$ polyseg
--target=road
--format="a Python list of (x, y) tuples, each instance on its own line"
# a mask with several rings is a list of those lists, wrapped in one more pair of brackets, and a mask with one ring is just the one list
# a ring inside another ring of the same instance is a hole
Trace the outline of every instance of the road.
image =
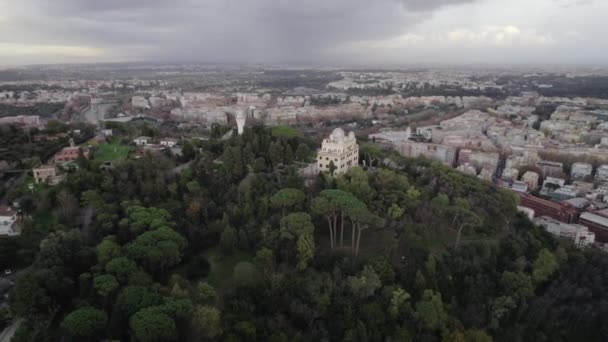
[(14, 321), (11, 325), (7, 326), (0, 334), (0, 342), (10, 342), (20, 324), (22, 323), (23, 319), (19, 319)]

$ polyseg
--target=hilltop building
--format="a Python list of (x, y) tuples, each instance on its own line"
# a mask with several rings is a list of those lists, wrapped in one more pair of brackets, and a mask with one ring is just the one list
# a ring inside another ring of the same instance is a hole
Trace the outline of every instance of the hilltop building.
[(359, 145), (357, 144), (354, 132), (350, 132), (347, 137), (341, 128), (336, 128), (328, 138), (323, 140), (321, 149), (318, 153), (317, 163), (319, 171), (330, 171), (330, 166), (333, 161), (335, 169), (334, 173), (340, 174), (345, 172), (358, 165), (359, 155)]

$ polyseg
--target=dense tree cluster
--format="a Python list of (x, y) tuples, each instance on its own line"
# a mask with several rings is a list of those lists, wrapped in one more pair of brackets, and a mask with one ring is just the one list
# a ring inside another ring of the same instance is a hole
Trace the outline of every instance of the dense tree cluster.
[(15, 341), (39, 341), (107, 339), (141, 341), (291, 341), (329, 340), (342, 341), (525, 341), (606, 340), (608, 335), (602, 320), (607, 311), (608, 258), (596, 250), (579, 250), (556, 240), (516, 212), (517, 198), (504, 190), (428, 160), (410, 160), (392, 156), (398, 168), (355, 168), (341, 177), (324, 174), (306, 181), (298, 175), (294, 152), (312, 142), (298, 135), (273, 134), (272, 130), (256, 127), (228, 140), (210, 139), (187, 169), (176, 168), (175, 161), (164, 156), (147, 156), (118, 163), (114, 169), (103, 171), (94, 163), (87, 163), (58, 188), (39, 194), (29, 214), (37, 218), (41, 211), (61, 212), (61, 202), (76, 201), (75, 216), (91, 216), (90, 220), (64, 220), (48, 227), (49, 233), (40, 242), (34, 264), (20, 275), (11, 296), (12, 309), (26, 321), (16, 334)]

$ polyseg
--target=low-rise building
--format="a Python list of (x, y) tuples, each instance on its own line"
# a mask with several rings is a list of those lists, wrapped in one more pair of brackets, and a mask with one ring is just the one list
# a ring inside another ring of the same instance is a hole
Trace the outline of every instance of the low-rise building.
[(602, 165), (597, 168), (595, 178), (596, 181), (600, 181), (603, 182), (608, 181), (608, 165)]
[(514, 181), (518, 179), (519, 173), (520, 172), (516, 169), (510, 168), (505, 168), (502, 173), (502, 178), (505, 179), (509, 179)]
[(546, 177), (544, 181), (542, 186), (541, 193), (547, 196), (551, 193), (560, 188), (564, 186), (565, 186), (565, 180), (561, 178), (553, 177)]
[(535, 190), (538, 188), (540, 176), (538, 173), (532, 171), (528, 171), (526, 172), (525, 172), (521, 179), (524, 183), (525, 182), (530, 190)]
[(487, 169), (493, 174), (494, 174), (498, 165), (500, 158), (499, 154), (494, 152), (473, 152), (470, 158), (470, 162), (477, 168)]
[(416, 158), (422, 156), (431, 159), (437, 160), (446, 165), (452, 166), (454, 162), (456, 154), (456, 149), (452, 147), (443, 145), (428, 143), (424, 143), (409, 141), (404, 141), (394, 145), (395, 149), (402, 155), (409, 158)]
[(542, 160), (542, 161), (537, 162), (537, 166), (541, 169), (542, 174), (544, 177), (553, 176), (561, 176), (563, 173), (563, 164), (558, 162), (546, 161)]
[(527, 208), (534, 210), (536, 216), (548, 216), (559, 221), (567, 223), (574, 222), (578, 215), (577, 211), (567, 206), (527, 194), (520, 194), (520, 205)]
[(165, 138), (160, 140), (160, 145), (168, 147), (173, 147), (178, 144), (178, 140), (173, 138)]
[(387, 131), (368, 135), (368, 138), (376, 142), (385, 142), (395, 144), (402, 142), (406, 142), (410, 139), (411, 135), (411, 130), (409, 127), (406, 131)]
[(579, 224), (567, 224), (546, 216), (542, 216), (534, 220), (535, 223), (545, 228), (550, 233), (558, 237), (561, 237), (573, 240), (575, 245), (581, 247), (589, 246), (595, 242), (595, 233), (591, 232), (587, 227)]
[(458, 165), (460, 165), (467, 164), (471, 162), (471, 156), (473, 152), (472, 150), (468, 149), (460, 149), (460, 151), (458, 153)]
[(478, 176), (478, 178), (491, 182), (493, 179), (494, 173), (493, 171), (486, 168), (482, 168)]
[(133, 140), (134, 143), (139, 146), (143, 146), (148, 145), (152, 142), (152, 138), (147, 136), (141, 136), (134, 139)]
[(32, 169), (33, 176), (36, 184), (45, 183), (52, 185), (56, 185), (62, 181), (64, 177), (62, 175), (58, 175), (57, 168), (55, 165), (42, 165)]
[(572, 179), (584, 179), (588, 177), (591, 177), (593, 171), (593, 167), (591, 164), (587, 163), (583, 163), (577, 162), (578, 163), (573, 163), (571, 169), (571, 175)]
[(589, 228), (590, 231), (594, 232), (596, 236), (596, 240), (603, 243), (608, 243), (608, 220), (607, 213), (603, 212), (605, 211), (585, 212), (581, 214), (579, 219), (579, 223)]
[(133, 96), (132, 99), (131, 103), (132, 107), (142, 109), (150, 109), (150, 105), (148, 101), (145, 97), (141, 96)]
[(18, 219), (17, 218), (17, 212), (13, 210), (7, 206), (0, 206), (0, 236), (5, 235), (11, 236), (15, 235), (19, 235), (17, 224)]
[(71, 144), (72, 146), (64, 148), (54, 156), (54, 160), (57, 164), (61, 163), (72, 162), (77, 160), (80, 153), (82, 152), (82, 156), (86, 159), (90, 158), (89, 157), (89, 152), (88, 148), (84, 147), (78, 147)]
[(578, 194), (576, 188), (572, 185), (566, 185), (564, 186), (559, 188), (550, 193), (549, 195), (553, 200), (560, 201), (570, 199), (577, 197)]

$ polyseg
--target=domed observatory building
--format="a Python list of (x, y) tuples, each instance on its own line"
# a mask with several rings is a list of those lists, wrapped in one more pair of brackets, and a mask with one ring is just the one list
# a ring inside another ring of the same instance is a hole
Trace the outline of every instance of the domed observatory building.
[(345, 172), (358, 165), (359, 155), (359, 147), (356, 141), (354, 132), (350, 132), (347, 137), (341, 128), (336, 128), (328, 138), (323, 140), (322, 147), (318, 153), (317, 164), (320, 172), (326, 171), (330, 171), (330, 166), (332, 162), (335, 167), (334, 174), (340, 174)]

